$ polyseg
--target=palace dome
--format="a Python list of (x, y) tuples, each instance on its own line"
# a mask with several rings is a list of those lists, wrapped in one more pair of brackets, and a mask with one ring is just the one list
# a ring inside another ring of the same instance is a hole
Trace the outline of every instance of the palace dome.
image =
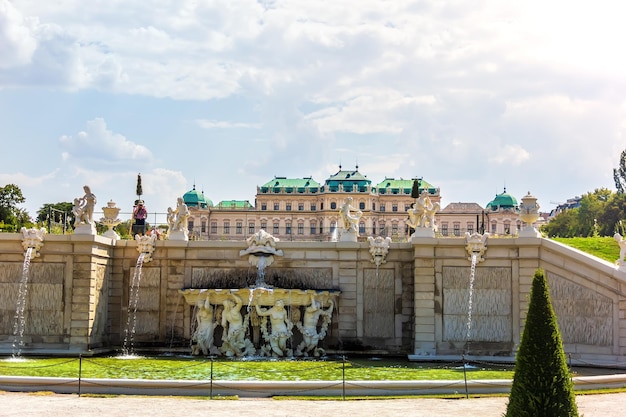
[(183, 200), (185, 204), (189, 207), (205, 208), (213, 206), (213, 202), (210, 199), (206, 198), (203, 192), (198, 192), (194, 185), (192, 190), (186, 192), (183, 196)]

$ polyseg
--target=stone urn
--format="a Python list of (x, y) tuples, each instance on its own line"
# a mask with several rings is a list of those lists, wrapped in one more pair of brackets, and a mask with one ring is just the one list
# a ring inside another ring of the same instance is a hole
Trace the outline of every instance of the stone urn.
[(117, 207), (115, 202), (111, 200), (108, 202), (106, 207), (102, 207), (104, 217), (100, 219), (100, 223), (108, 227), (108, 230), (102, 235), (112, 239), (119, 240), (120, 236), (112, 229), (122, 222), (117, 217), (121, 209)]
[(539, 219), (539, 210), (540, 206), (537, 202), (537, 198), (528, 192), (521, 200), (520, 209), (520, 218), (526, 225), (520, 232), (520, 237), (541, 237), (540, 232), (532, 225)]

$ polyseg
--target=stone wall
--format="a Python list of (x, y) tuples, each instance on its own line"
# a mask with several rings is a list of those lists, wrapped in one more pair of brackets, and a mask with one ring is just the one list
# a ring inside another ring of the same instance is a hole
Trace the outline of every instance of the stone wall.
[[(546, 271), (567, 352), (581, 360), (623, 361), (626, 357), (626, 274), (610, 264), (548, 240), (536, 238), (488, 238), (484, 259), (476, 266), (472, 314), (468, 336), (468, 312), (470, 263), (463, 238), (419, 238), (410, 243), (392, 243), (386, 262), (377, 267), (371, 261), (368, 243), (336, 242), (278, 242), (282, 253), (266, 271), (266, 282), (277, 287), (324, 289), (336, 289), (341, 291), (324, 347), (331, 350), (413, 355), (432, 358), (467, 355), (513, 356), (519, 343), (528, 305), (527, 301), (533, 274), (539, 266)], [(82, 236), (46, 236), (40, 256), (32, 261), (27, 302), (26, 351), (89, 351), (97, 348), (118, 350), (124, 342), (129, 318), (130, 286), (139, 253), (135, 241), (111, 241), (105, 237)], [(188, 350), (194, 323), (194, 306), (187, 304), (179, 291), (190, 288), (221, 288), (248, 286), (255, 283), (256, 271), (239, 252), (244, 248), (242, 242), (196, 241), (190, 242), (158, 241), (151, 261), (142, 266), (135, 338), (138, 347)], [(24, 257), (20, 234), (0, 235), (0, 349), (10, 352), (16, 296)]]

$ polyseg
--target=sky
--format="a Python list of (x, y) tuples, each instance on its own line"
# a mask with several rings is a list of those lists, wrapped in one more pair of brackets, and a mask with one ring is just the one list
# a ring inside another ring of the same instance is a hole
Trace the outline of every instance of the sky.
[(483, 207), (504, 189), (519, 200), (528, 192), (536, 196), (543, 212), (570, 198), (604, 187), (615, 190), (612, 174), (626, 145), (626, 55), (623, 51), (625, 4), (611, 0), (582, 1), (540, 0), (411, 1), (397, 0), (283, 0), (89, 0), (0, 0), (0, 185), (17, 184), (27, 201), (20, 206), (34, 216), (44, 204), (70, 201), (83, 195), (83, 185), (89, 185), (101, 207), (113, 199), (124, 213), (131, 211), (139, 172), (148, 211), (163, 213), (194, 186), (215, 203), (224, 200), (254, 200), (257, 187), (280, 175), (291, 178), (310, 176), (320, 183), (339, 170), (357, 168), (375, 184), (387, 178), (422, 178), (440, 189), (443, 207), (452, 202), (476, 202)]

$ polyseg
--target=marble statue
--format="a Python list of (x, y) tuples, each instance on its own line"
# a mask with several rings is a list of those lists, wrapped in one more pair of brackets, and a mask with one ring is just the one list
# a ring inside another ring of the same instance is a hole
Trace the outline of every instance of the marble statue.
[(358, 224), (363, 213), (352, 206), (353, 198), (348, 196), (344, 201), (344, 202), (339, 211), (342, 227), (340, 231), (340, 241), (357, 241), (357, 237), (359, 236), (358, 228)]
[(74, 225), (77, 226), (80, 224), (93, 224), (93, 213), (96, 202), (96, 196), (91, 191), (89, 186), (85, 185), (83, 189), (85, 193), (83, 197), (74, 199), (74, 206), (73, 211), (75, 215), (75, 221)]
[(287, 311), (284, 307), (284, 301), (279, 299), (275, 301), (274, 307), (266, 309), (262, 308), (257, 304), (255, 304), (256, 312), (259, 317), (268, 317), (271, 325), (271, 330), (268, 335), (267, 329), (266, 320), (263, 321), (261, 328), (264, 340), (269, 343), (269, 349), (265, 346), (261, 348), (264, 355), (269, 355), (278, 357), (291, 356), (291, 352), (287, 350), (287, 340), (291, 337), (293, 324), (288, 316)]
[(34, 228), (28, 228), (22, 227), (20, 230), (22, 234), (22, 246), (26, 252), (28, 248), (32, 248), (31, 258), (35, 258), (40, 256), (39, 251), (43, 245), (44, 237), (46, 233), (46, 229), (42, 227), (43, 228), (38, 229)]
[(177, 198), (177, 206), (175, 210), (168, 206), (167, 213), (167, 220), (169, 227), (168, 235), (170, 240), (181, 240), (188, 241), (188, 230), (187, 226), (190, 215), (189, 210), (182, 197)]
[(274, 256), (283, 256), (283, 251), (276, 248), (276, 243), (280, 240), (265, 231), (266, 230), (261, 229), (246, 240), (248, 248), (239, 252), (240, 256), (249, 255), (248, 260), (249, 264), (257, 268), (257, 279), (255, 285), (259, 287), (266, 287), (264, 279), (264, 272), (265, 268), (270, 266), (274, 261)]
[(485, 261), (483, 256), (487, 248), (486, 243), (489, 233), (485, 233), (482, 235), (476, 232), (472, 233), (466, 232), (466, 249), (469, 254), (468, 260), (472, 261), (472, 256), (476, 254), (477, 262)]
[[(327, 309), (323, 309), (320, 303), (315, 299), (314, 295), (311, 295), (311, 304), (305, 308), (304, 315), (302, 323), (297, 322), (296, 326), (302, 335), (303, 340), (298, 346), (296, 350), (296, 355), (299, 356), (303, 355), (308, 356), (311, 354), (316, 357), (323, 356), (325, 352), (323, 349), (318, 347), (319, 341), (323, 339), (326, 335), (327, 330), (330, 323), (334, 306), (333, 300), (329, 300), (330, 305)], [(322, 321), (321, 329), (318, 332), (318, 324), (321, 317)]]
[(407, 212), (409, 219), (408, 218), (407, 223), (412, 229), (425, 228), (436, 230), (435, 217), (436, 212), (439, 210), (440, 206), (438, 202), (432, 202), (429, 196), (428, 191), (424, 190), (414, 204)]
[(377, 267), (386, 262), (386, 257), (388, 253), (390, 244), (392, 240), (390, 237), (386, 237), (378, 236), (376, 238), (369, 236), (368, 239), (370, 246), (369, 252), (372, 257), (371, 262), (376, 264)]
[(230, 357), (235, 356), (239, 357), (245, 355), (250, 355), (254, 353), (254, 348), (249, 340), (245, 338), (247, 326), (247, 316), (245, 320), (241, 313), (241, 309), (243, 305), (241, 298), (235, 294), (230, 294), (230, 298), (223, 300), (223, 310), (221, 316), (221, 325), (223, 329), (221, 352), (226, 356)]
[(145, 236), (138, 234), (135, 235), (135, 240), (137, 243), (137, 250), (140, 254), (144, 254), (143, 262), (146, 263), (150, 262), (152, 259), (152, 255), (155, 249), (156, 240), (158, 236), (154, 235)]
[(198, 300), (197, 305), (196, 322), (197, 328), (192, 336), (192, 355), (208, 355), (217, 353), (217, 349), (214, 345), (214, 330), (217, 326), (217, 322), (214, 321), (214, 310), (208, 299), (204, 300)]

